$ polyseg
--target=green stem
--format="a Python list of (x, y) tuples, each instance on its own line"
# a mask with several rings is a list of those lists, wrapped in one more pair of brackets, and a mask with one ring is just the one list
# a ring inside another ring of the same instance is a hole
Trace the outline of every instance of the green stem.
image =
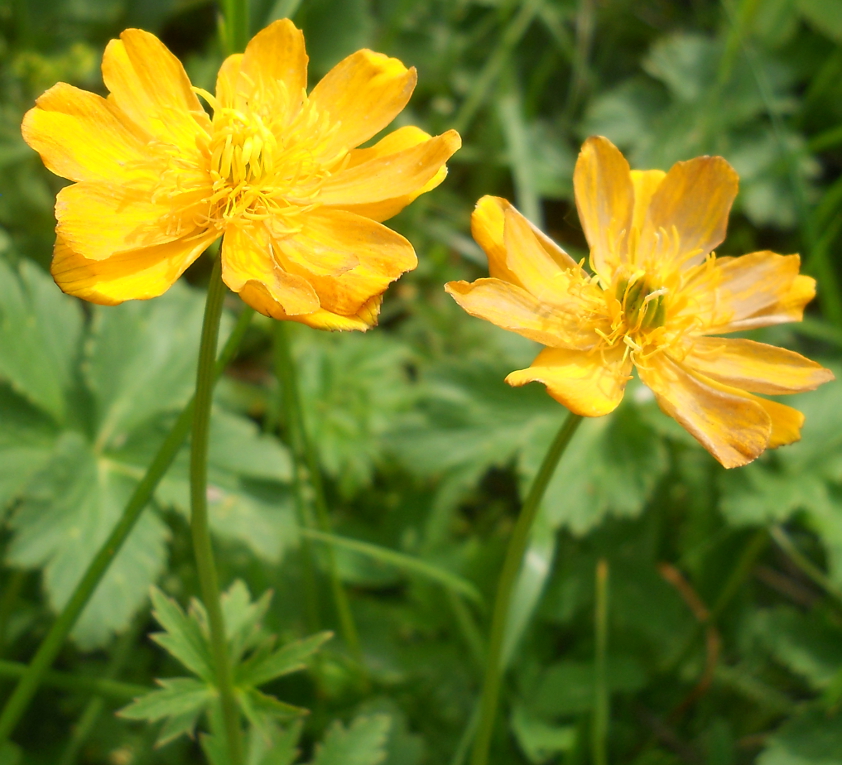
[[(145, 686), (120, 682), (107, 678), (77, 675), (54, 671), (46, 671), (41, 678), (44, 684), (48, 686), (70, 691), (92, 693), (127, 701), (149, 693), (153, 688)], [(19, 678), (24, 677), (29, 669), (28, 665), (22, 663), (4, 660), (0, 660), (0, 677)]]
[(221, 273), (221, 258), (216, 257), (208, 290), (201, 339), (197, 372), (190, 461), (191, 529), (195, 559), (203, 602), (207, 611), (216, 681), (218, 685), (229, 757), (231, 765), (243, 765), (243, 749), (239, 713), (234, 691), (233, 676), (227, 644), (224, 619), (221, 606), (218, 578), (212, 550), (207, 505), (207, 464), (212, 398), (215, 379), (214, 362), (225, 291)]
[(566, 419), (548, 450), (528, 495), (523, 505), (508, 546), (495, 600), (484, 684), (480, 706), (480, 716), (475, 744), (472, 752), (471, 765), (487, 765), (488, 758), (497, 710), (503, 671), (502, 660), (503, 647), (511, 602), (511, 598), (535, 518), (546, 489), (560, 459), (582, 420), (581, 416), (570, 413)]
[[(26, 671), (0, 714), (0, 747), (10, 735), (28, 706), (44, 675), (52, 664), (66, 638), (146, 506), (149, 502), (158, 484), (173, 462), (189, 431), (193, 415), (192, 399), (179, 416), (123, 511), (123, 515), (97, 553), (71, 595), (63, 610), (38, 648)], [(219, 376), (233, 357), (254, 312), (247, 307), (241, 315), (216, 364), (215, 375)]]
[(222, 0), (221, 38), (226, 55), (243, 52), (249, 40), (249, 9), (248, 0)]
[[(277, 322), (275, 335), (276, 369), (281, 385), (286, 391), (283, 396), (284, 416), (290, 430), (290, 437), (296, 472), (305, 472), (312, 490), (318, 528), (323, 534), (331, 534), (331, 527), (317, 450), (307, 434), (295, 365), (291, 352), (287, 328), (282, 322)], [(341, 634), (353, 657), (362, 666), (362, 652), (357, 630), (348, 598), (340, 577), (333, 549), (329, 545), (326, 550), (332, 595), (339, 620)]]
[(592, 761), (594, 765), (608, 765), (607, 746), (610, 708), (607, 669), (608, 635), (608, 586), (609, 570), (607, 561), (601, 558), (596, 567), (596, 583), (595, 634), (596, 641), (595, 660), (595, 686), (594, 713), (592, 729)]

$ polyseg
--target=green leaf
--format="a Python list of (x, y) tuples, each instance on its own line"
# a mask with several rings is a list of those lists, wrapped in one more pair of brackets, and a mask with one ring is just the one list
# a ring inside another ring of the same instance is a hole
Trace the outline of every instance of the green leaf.
[(253, 604), (247, 586), (240, 580), (236, 580), (221, 597), (221, 604), (232, 661), (236, 667), (245, 651), (257, 645), (262, 636), (261, 623), (269, 607), (273, 592), (267, 591)]
[(62, 295), (50, 277), (30, 261), (22, 261), (17, 274), (4, 260), (0, 260), (0, 377), (8, 381), (17, 393), (52, 416), (58, 422), (63, 422), (67, 414), (66, 394), (73, 382), (74, 364), (78, 354), (82, 325), (81, 305), (72, 298)]
[(206, 639), (197, 620), (184, 612), (174, 600), (167, 597), (158, 588), (152, 588), (151, 595), (153, 606), (153, 615), (166, 632), (153, 635), (154, 640), (189, 669), (208, 683), (213, 683), (215, 675), (212, 658)]
[(842, 748), (842, 714), (829, 715), (817, 709), (809, 709), (801, 714), (793, 717), (785, 722), (767, 741), (765, 748), (757, 760), (758, 765), (839, 765)]
[(842, 663), (842, 634), (827, 617), (819, 613), (804, 614), (790, 607), (781, 606), (776, 608), (759, 611), (753, 621), (753, 630), (758, 640), (769, 649), (776, 659), (796, 674), (804, 677), (815, 691), (827, 689), (836, 676)]
[(378, 765), (386, 758), (385, 746), (391, 722), (390, 716), (385, 715), (376, 715), (368, 717), (357, 717), (347, 730), (340, 722), (335, 722), (329, 730), (322, 744), (317, 747), (315, 756), (311, 765)]
[(282, 730), (276, 725), (269, 726), (265, 731), (251, 730), (249, 736), (247, 765), (292, 765), (296, 759), (298, 754), (297, 745), (300, 738), (303, 725), (300, 721), (295, 721)]
[(842, 6), (834, 0), (798, 0), (798, 7), (803, 16), (816, 30), (825, 35), (838, 44), (842, 44)]
[(322, 632), (302, 640), (287, 644), (269, 655), (257, 657), (252, 661), (247, 661), (237, 669), (237, 684), (256, 686), (261, 685), (284, 675), (306, 669), (306, 660), (311, 656), (328, 640), (333, 636), (331, 632)]
[(156, 681), (161, 685), (161, 690), (151, 691), (117, 713), (127, 719), (153, 721), (168, 718), (157, 743), (163, 744), (181, 735), (191, 733), (199, 716), (217, 697), (215, 690), (206, 684), (191, 678), (176, 678)]
[[(95, 453), (80, 434), (68, 431), (60, 437), (53, 457), (36, 476), (10, 521), (14, 534), (7, 555), (8, 562), (19, 567), (43, 567), (43, 583), (51, 606), (58, 611), (64, 606), (90, 562), (117, 522), (136, 484), (136, 475), (126, 475), (123, 466)], [(168, 530), (155, 512), (149, 510), (140, 519), (95, 592), (71, 634), (81, 647), (88, 649), (105, 644), (112, 632), (124, 630), (136, 611), (146, 599), (149, 587), (165, 567)]]
[(22, 495), (33, 476), (42, 470), (52, 457), (59, 431), (49, 417), (38, 410), (26, 400), (4, 385), (0, 385), (0, 455), (0, 519), (9, 504)]
[(512, 728), (522, 750), (529, 760), (536, 765), (546, 762), (558, 754), (568, 752), (575, 747), (577, 740), (577, 725), (555, 725), (546, 720), (534, 715), (523, 705), (516, 705), (512, 714)]
[(269, 724), (274, 721), (287, 721), (307, 715), (308, 710), (283, 702), (272, 696), (263, 693), (251, 687), (247, 691), (238, 693), (238, 701), (241, 709), (246, 718), (252, 726), (266, 735)]
[(94, 395), (96, 443), (112, 448), (119, 447), (138, 426), (163, 412), (175, 411), (183, 407), (193, 390), (204, 303), (203, 294), (178, 283), (153, 301), (129, 301), (116, 307), (96, 308), (90, 338), (86, 346), (85, 377)]

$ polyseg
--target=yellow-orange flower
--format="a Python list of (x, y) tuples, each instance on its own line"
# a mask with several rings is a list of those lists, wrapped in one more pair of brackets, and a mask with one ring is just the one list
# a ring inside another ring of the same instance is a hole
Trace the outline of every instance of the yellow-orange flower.
[[(411, 125), (394, 131), (369, 148), (356, 148), (385, 128), (406, 105), (416, 83), (416, 73), (395, 59), (363, 49), (341, 62), (307, 95), (307, 57), (302, 33), (288, 20), (277, 21), (252, 38), (244, 54), (228, 56), (218, 74), (215, 97), (192, 86), (179, 60), (152, 34), (130, 28), (107, 46), (101, 66), (108, 99), (61, 83), (44, 93), (24, 118), (22, 134), (51, 171), (76, 183), (60, 191), (56, 203), (57, 237), (51, 273), (63, 291), (102, 305), (161, 295), (212, 242), (224, 235), (221, 258), (224, 282), (260, 313), (325, 329), (366, 329), (376, 323), (382, 294), (390, 283), (418, 263), (410, 242), (380, 223), (441, 182), (446, 174), (444, 163), (461, 145), (454, 130), (434, 138)], [(211, 106), (212, 118), (201, 106), (197, 93)]]
[(721, 157), (701, 157), (674, 165), (669, 171), (631, 171), (623, 155), (604, 137), (588, 138), (579, 155), (574, 176), (576, 203), (590, 250), (591, 275), (501, 198), (485, 197), (479, 201), (472, 220), (473, 235), (487, 253), (491, 278), (447, 284), (447, 290), (467, 312), (546, 345), (528, 369), (515, 371), (505, 379), (514, 386), (540, 380), (554, 398), (581, 416), (603, 416), (618, 406), (633, 368), (654, 393), (662, 410), (677, 420), (726, 468), (750, 463), (766, 449), (798, 441), (804, 415), (789, 407), (751, 394), (758, 393), (776, 395), (810, 390), (834, 378), (830, 371), (796, 353), (746, 339), (723, 338), (718, 335), (802, 319), (804, 307), (815, 294), (815, 280), (799, 274), (800, 257), (763, 251), (737, 257), (716, 257), (712, 252), (723, 240), (739, 180), (733, 168)]

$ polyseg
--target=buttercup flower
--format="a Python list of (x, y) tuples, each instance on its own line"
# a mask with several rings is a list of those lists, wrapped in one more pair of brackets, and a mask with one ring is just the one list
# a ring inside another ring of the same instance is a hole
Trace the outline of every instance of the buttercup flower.
[(592, 137), (583, 145), (574, 174), (575, 196), (580, 219), (590, 248), (591, 275), (501, 198), (485, 197), (479, 201), (472, 220), (473, 235), (488, 255), (490, 278), (447, 284), (447, 290), (467, 312), (546, 345), (529, 368), (512, 372), (505, 380), (516, 387), (535, 380), (544, 383), (552, 396), (575, 413), (586, 416), (606, 415), (618, 406), (633, 368), (655, 395), (662, 411), (678, 420), (725, 468), (745, 465), (770, 448), (798, 441), (804, 416), (792, 408), (751, 394), (784, 394), (810, 390), (834, 378), (830, 371), (796, 353), (746, 339), (723, 338), (719, 335), (801, 319), (804, 307), (815, 294), (815, 280), (799, 274), (800, 257), (763, 251), (736, 258), (715, 256), (713, 251), (725, 238), (728, 215), (739, 184), (734, 169), (721, 157), (701, 157), (674, 165), (669, 171), (631, 171), (623, 155), (604, 137)]
[[(23, 137), (53, 172), (76, 183), (61, 190), (56, 201), (57, 238), (51, 272), (63, 291), (102, 305), (161, 295), (212, 242), (224, 235), (221, 257), (224, 282), (260, 313), (325, 329), (366, 329), (376, 323), (382, 294), (392, 281), (417, 264), (410, 242), (380, 223), (444, 180), (446, 160), (461, 146), (454, 130), (434, 138), (416, 127), (401, 127), (368, 148), (356, 148), (387, 126), (406, 105), (416, 83), (416, 73), (395, 59), (364, 49), (343, 60), (307, 95), (307, 59), (302, 33), (288, 20), (277, 21), (252, 38), (244, 54), (228, 56), (218, 74), (215, 97), (192, 86), (180, 62), (154, 35), (131, 28), (107, 46), (101, 66), (108, 99), (60, 82), (41, 96), (22, 122)], [(197, 94), (212, 108), (212, 118), (204, 111)]]

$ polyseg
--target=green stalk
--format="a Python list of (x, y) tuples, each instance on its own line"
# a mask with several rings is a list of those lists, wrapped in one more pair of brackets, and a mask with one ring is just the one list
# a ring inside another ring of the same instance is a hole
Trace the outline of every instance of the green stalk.
[(220, 29), (223, 46), (226, 55), (243, 52), (249, 40), (249, 9), (248, 0), (222, 0), (221, 4), (223, 16), (220, 20)]
[(594, 712), (592, 728), (592, 765), (608, 765), (607, 744), (610, 708), (607, 669), (608, 635), (608, 587), (609, 569), (606, 559), (599, 559), (596, 570), (596, 582), (595, 635), (596, 641), (595, 659)]
[[(285, 420), (290, 430), (290, 438), (296, 473), (305, 472), (312, 490), (318, 528), (323, 534), (331, 534), (331, 526), (321, 474), (317, 450), (307, 434), (295, 365), (291, 352), (287, 329), (282, 321), (276, 324), (275, 347), (275, 369), (284, 392), (282, 399)], [(354, 658), (362, 666), (362, 652), (357, 630), (348, 598), (341, 580), (332, 546), (328, 546), (326, 551), (332, 595), (339, 620), (342, 637)], [(309, 514), (304, 513), (306, 522)]]
[(227, 644), (224, 620), (220, 599), (220, 590), (211, 541), (207, 505), (207, 464), (212, 398), (215, 379), (214, 362), (225, 291), (221, 273), (221, 257), (216, 257), (208, 290), (201, 339), (197, 372), (190, 461), (191, 529), (195, 559), (203, 602), (208, 614), (211, 649), (214, 661), (215, 679), (218, 685), (227, 746), (231, 765), (243, 765), (243, 748), (239, 712), (234, 692), (233, 676)]
[[(148, 693), (154, 689), (150, 687), (127, 683), (119, 682), (109, 678), (101, 678), (54, 671), (46, 671), (41, 679), (45, 685), (59, 689), (77, 692), (85, 692), (114, 698), (123, 701), (128, 701)], [(29, 668), (27, 664), (4, 660), (0, 660), (0, 677), (19, 678), (25, 676)]]
[[(171, 465), (182, 445), (190, 428), (193, 415), (193, 400), (191, 400), (179, 416), (123, 511), (123, 515), (88, 567), (61, 613), (40, 645), (26, 671), (0, 714), (0, 747), (11, 734), (27, 707), (47, 671), (55, 659), (62, 645), (146, 506), (149, 502), (158, 484)], [(254, 312), (247, 307), (241, 315), (217, 362), (214, 374), (218, 377), (233, 357)]]
[(521, 567), (533, 524), (546, 489), (560, 459), (582, 420), (581, 416), (570, 413), (562, 425), (555, 439), (549, 448), (522, 508), (509, 543), (499, 583), (494, 607), (485, 678), (480, 705), (480, 714), (476, 737), (470, 765), (487, 765), (497, 710), (503, 671), (502, 659), (503, 647), (514, 585)]

